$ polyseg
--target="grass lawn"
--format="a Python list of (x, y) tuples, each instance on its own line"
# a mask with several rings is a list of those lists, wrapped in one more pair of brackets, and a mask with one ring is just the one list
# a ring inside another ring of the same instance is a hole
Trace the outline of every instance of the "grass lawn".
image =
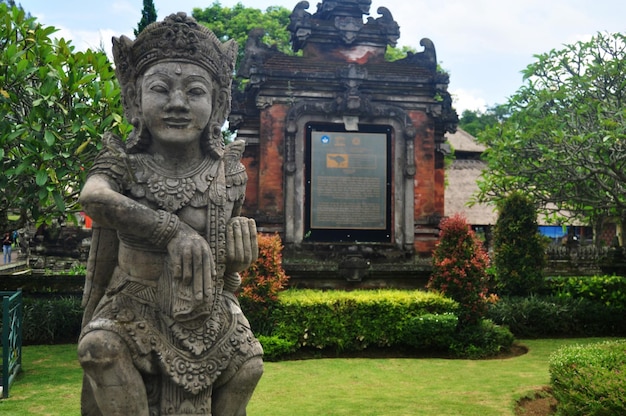
[[(515, 401), (535, 389), (549, 384), (548, 356), (561, 346), (581, 343), (598, 342), (600, 338), (573, 339), (524, 340), (519, 342), (529, 348), (529, 353), (515, 358), (487, 360), (458, 360), (427, 358), (420, 359), (390, 358), (383, 359), (351, 358), (322, 359), (265, 363), (265, 372), (248, 408), (249, 416), (355, 416), (373, 416), (460, 415), (467, 416), (512, 415)], [(0, 401), (0, 416), (39, 415), (60, 416), (79, 415), (79, 402), (82, 373), (76, 359), (75, 345), (56, 345), (52, 346), (31, 346), (23, 348), (23, 371), (10, 390), (10, 398)]]

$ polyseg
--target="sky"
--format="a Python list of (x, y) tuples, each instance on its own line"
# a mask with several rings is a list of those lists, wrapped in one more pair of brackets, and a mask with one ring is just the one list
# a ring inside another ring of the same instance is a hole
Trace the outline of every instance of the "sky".
[[(450, 75), (449, 90), (453, 96), (454, 106), (460, 115), (465, 109), (483, 111), (498, 104), (504, 104), (523, 84), (521, 71), (536, 60), (534, 56), (589, 38), (599, 32), (626, 32), (626, 1), (622, 0), (371, 0), (370, 17), (379, 18), (378, 7), (387, 7), (400, 28), (399, 46), (410, 46), (421, 52), (420, 40), (427, 37), (434, 42), (438, 62)], [(70, 39), (78, 49), (105, 47), (110, 53), (111, 37), (125, 35), (134, 38), (133, 32), (141, 17), (143, 0), (17, 0), (22, 6), (42, 23), (59, 29), (55, 36)], [(214, 1), (190, 0), (153, 0), (160, 20), (171, 13), (182, 11), (189, 13), (195, 8), (208, 8)], [(231, 7), (238, 3), (263, 10), (270, 6), (282, 6), (292, 10), (300, 0), (220, 0), (221, 7)], [(315, 14), (318, 1), (310, 0), (308, 11)]]

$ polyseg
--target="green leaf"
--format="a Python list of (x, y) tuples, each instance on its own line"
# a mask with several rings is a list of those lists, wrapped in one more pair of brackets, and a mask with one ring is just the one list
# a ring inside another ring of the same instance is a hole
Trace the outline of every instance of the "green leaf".
[(52, 194), (54, 201), (58, 211), (63, 212), (65, 211), (66, 204), (63, 198), (58, 191), (53, 191)]
[(48, 175), (46, 171), (42, 170), (41, 170), (37, 172), (36, 177), (36, 183), (38, 186), (42, 186), (45, 185), (48, 179)]
[(44, 139), (47, 145), (49, 146), (53, 146), (56, 140), (56, 138), (54, 134), (51, 131), (47, 130), (46, 130), (44, 134)]
[(40, 189), (37, 193), (39, 201), (43, 201), (47, 200), (48, 194), (48, 193), (47, 189), (43, 188), (44, 189)]

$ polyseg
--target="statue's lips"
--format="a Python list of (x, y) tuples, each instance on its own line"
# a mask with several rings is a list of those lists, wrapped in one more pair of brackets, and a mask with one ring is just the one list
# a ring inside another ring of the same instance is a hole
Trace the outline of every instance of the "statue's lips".
[(163, 119), (164, 122), (168, 127), (173, 128), (183, 128), (188, 126), (191, 120), (188, 118), (168, 117)]

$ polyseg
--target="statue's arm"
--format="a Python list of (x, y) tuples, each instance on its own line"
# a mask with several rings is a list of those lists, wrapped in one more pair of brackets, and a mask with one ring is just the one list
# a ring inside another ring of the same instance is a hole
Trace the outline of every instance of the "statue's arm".
[(158, 246), (165, 247), (174, 236), (178, 230), (180, 222), (175, 215), (162, 210), (155, 210), (124, 195), (117, 190), (114, 182), (104, 175), (100, 174), (95, 174), (88, 177), (80, 196), (80, 203), (86, 213), (102, 227), (121, 230), (125, 233), (141, 237)]
[(168, 264), (174, 279), (181, 279), (183, 283), (192, 285), (196, 299), (200, 300), (212, 293), (212, 276), (216, 274), (216, 268), (210, 248), (206, 240), (191, 227), (178, 219), (176, 215), (160, 209), (155, 210), (136, 201), (120, 193), (116, 189), (115, 182), (100, 174), (94, 174), (89, 177), (81, 193), (80, 202), (85, 212), (103, 227), (120, 230), (127, 234), (132, 234), (137, 237), (144, 238), (154, 246), (166, 249), (168, 254)]
[(226, 268), (227, 274), (233, 274), (247, 269), (258, 258), (258, 248), (256, 224), (254, 220), (240, 216), (245, 194), (247, 179), (245, 168), (241, 161), (245, 147), (245, 142), (237, 139), (226, 147), (224, 162), (225, 160), (227, 198), (232, 207), (232, 218), (228, 221), (226, 237), (227, 244), (226, 248), (227, 260)]

